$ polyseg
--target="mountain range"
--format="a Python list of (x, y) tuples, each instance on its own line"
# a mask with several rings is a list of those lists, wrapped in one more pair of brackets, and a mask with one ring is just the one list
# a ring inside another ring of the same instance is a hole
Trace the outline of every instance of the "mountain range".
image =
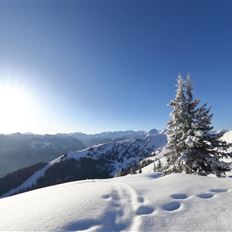
[(72, 133), (66, 134), (62, 134), (48, 135), (50, 134), (41, 135), (28, 133), (24, 134), (20, 133), (10, 134), (0, 134), (0, 177), (17, 170), (40, 162), (47, 162), (67, 152), (72, 151), (80, 150), (96, 144), (104, 143), (134, 138), (142, 136), (147, 132), (143, 131), (118, 131), (116, 132), (107, 132), (96, 134)]
[[(55, 159), (48, 162), (41, 162), (11, 173), (0, 179), (0, 195), (10, 195), (32, 189), (43, 187), (75, 180), (79, 180), (95, 178), (107, 178), (112, 177), (122, 170), (124, 170), (137, 165), (140, 161), (149, 156), (156, 150), (161, 148), (166, 144), (167, 140), (166, 133), (154, 129), (143, 133), (139, 132), (129, 133), (132, 138), (127, 138), (128, 134), (126, 131), (125, 136), (126, 139), (117, 141), (118, 136), (112, 137), (112, 132), (108, 138), (112, 141), (101, 144), (94, 145), (84, 149), (75, 151), (71, 151), (64, 153)], [(124, 133), (120, 133), (120, 139)]]

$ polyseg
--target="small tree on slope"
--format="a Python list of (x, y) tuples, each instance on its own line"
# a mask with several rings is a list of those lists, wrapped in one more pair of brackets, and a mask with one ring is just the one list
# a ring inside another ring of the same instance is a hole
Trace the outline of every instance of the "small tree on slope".
[(210, 108), (205, 104), (201, 106), (198, 106), (200, 101), (196, 99), (193, 99), (193, 90), (191, 81), (188, 74), (186, 82), (179, 76), (178, 79), (176, 99), (171, 101), (170, 105), (173, 109), (171, 116), (172, 118), (168, 124), (168, 153), (166, 154), (167, 160), (167, 165), (164, 170), (164, 173), (177, 172), (193, 173), (203, 175), (207, 175), (211, 173), (215, 174), (219, 177), (224, 176), (226, 171), (230, 169), (229, 165), (221, 159), (231, 157), (231, 153), (227, 153), (227, 149), (232, 145), (220, 140), (222, 133), (216, 134), (213, 133), (212, 119), (213, 115), (210, 112)]

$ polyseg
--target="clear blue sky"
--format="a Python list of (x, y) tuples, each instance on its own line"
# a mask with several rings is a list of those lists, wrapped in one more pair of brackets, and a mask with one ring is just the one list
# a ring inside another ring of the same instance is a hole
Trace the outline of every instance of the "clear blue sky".
[[(28, 124), (13, 117), (15, 127), (10, 126), (10, 122), (5, 123), (5, 128), (3, 132), (26, 131), (45, 133), (67, 132), (72, 131), (95, 132), (114, 130), (164, 128), (169, 118), (170, 109), (166, 105), (175, 93), (175, 80), (178, 72), (185, 74), (190, 71), (194, 84), (196, 96), (201, 98), (202, 103), (208, 102), (214, 114), (215, 128), (232, 128), (232, 8), (232, 4), (228, 1), (166, 1), (93, 1), (67, 1), (16, 1), (10, 2), (4, 1), (0, 3), (0, 83), (10, 82), (25, 86), (23, 91), (32, 93), (34, 99), (30, 107), (25, 110), (36, 112), (33, 122)], [(18, 124), (26, 124), (19, 128)]]

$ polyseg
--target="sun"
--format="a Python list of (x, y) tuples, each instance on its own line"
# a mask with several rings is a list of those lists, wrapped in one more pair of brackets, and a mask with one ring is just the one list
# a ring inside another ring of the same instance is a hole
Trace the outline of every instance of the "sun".
[(33, 124), (34, 116), (34, 112), (33, 99), (29, 92), (26, 88), (21, 85), (14, 83), (9, 83), (5, 84), (0, 84), (0, 133), (10, 133), (18, 131), (23, 131), (29, 126), (27, 125)]
[(8, 87), (0, 89), (0, 103), (2, 111), (9, 116), (10, 114), (18, 112), (23, 110), (27, 104), (27, 99), (25, 95), (21, 90), (14, 87), (9, 87), (8, 85)]

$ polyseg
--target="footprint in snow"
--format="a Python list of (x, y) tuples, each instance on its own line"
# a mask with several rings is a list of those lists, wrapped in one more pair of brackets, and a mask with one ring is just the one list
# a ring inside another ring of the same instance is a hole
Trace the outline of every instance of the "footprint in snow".
[(69, 223), (65, 226), (63, 227), (64, 231), (82, 231), (96, 228), (96, 227), (101, 225), (101, 224), (100, 220), (96, 220), (88, 219), (87, 220), (83, 220), (75, 221)]
[(103, 199), (110, 200), (111, 197), (110, 194), (106, 194), (102, 195), (102, 197)]
[(211, 189), (210, 188), (209, 193), (203, 193), (197, 194), (197, 197), (204, 199), (209, 199), (214, 197), (215, 196), (214, 193), (224, 193), (230, 191), (227, 189), (222, 188), (220, 189), (221, 188), (217, 188), (215, 189)]
[(147, 206), (143, 205), (145, 206), (141, 206), (136, 210), (136, 214), (139, 215), (145, 215), (152, 214), (154, 212), (154, 208), (150, 207), (152, 206)]
[(173, 199), (179, 200), (183, 200), (188, 198), (188, 195), (184, 193), (179, 193), (170, 195)]
[(173, 202), (169, 202), (165, 204), (161, 205), (161, 208), (166, 211), (170, 211), (169, 212), (178, 210), (181, 206), (181, 204), (180, 203), (176, 201), (171, 201)]
[(201, 194), (197, 194), (197, 197), (204, 199), (208, 199), (213, 197), (215, 195), (211, 193), (199, 193)]
[[(209, 192), (201, 193), (197, 194), (196, 196), (199, 198), (204, 199), (208, 199), (213, 198), (215, 193), (223, 193), (231, 191), (229, 189), (221, 188), (216, 188), (214, 189), (210, 189)], [(180, 202), (181, 201), (174, 201), (166, 203), (162, 205), (161, 204), (161, 208), (165, 211), (169, 211), (170, 212), (178, 210), (182, 205)], [(170, 195), (170, 197), (176, 200), (184, 200), (190, 197), (187, 194), (183, 193), (177, 193), (175, 194)]]
[(120, 199), (119, 195), (118, 195), (117, 191), (114, 190), (111, 195), (112, 199), (116, 201), (119, 201)]
[(221, 193), (228, 192), (228, 189), (211, 189), (208, 191), (215, 193)]
[(138, 202), (143, 203), (144, 202), (144, 198), (143, 197), (139, 197), (137, 198)]
[(112, 204), (113, 207), (120, 207), (122, 205), (118, 204), (120, 203), (114, 202)]
[[(166, 203), (162, 205), (161, 204), (161, 208), (165, 211), (171, 212), (174, 211), (178, 210), (183, 205), (179, 202), (181, 201), (173, 201)], [(170, 195), (170, 197), (176, 200), (184, 200), (188, 198), (189, 196), (187, 194), (183, 193), (178, 193)]]

